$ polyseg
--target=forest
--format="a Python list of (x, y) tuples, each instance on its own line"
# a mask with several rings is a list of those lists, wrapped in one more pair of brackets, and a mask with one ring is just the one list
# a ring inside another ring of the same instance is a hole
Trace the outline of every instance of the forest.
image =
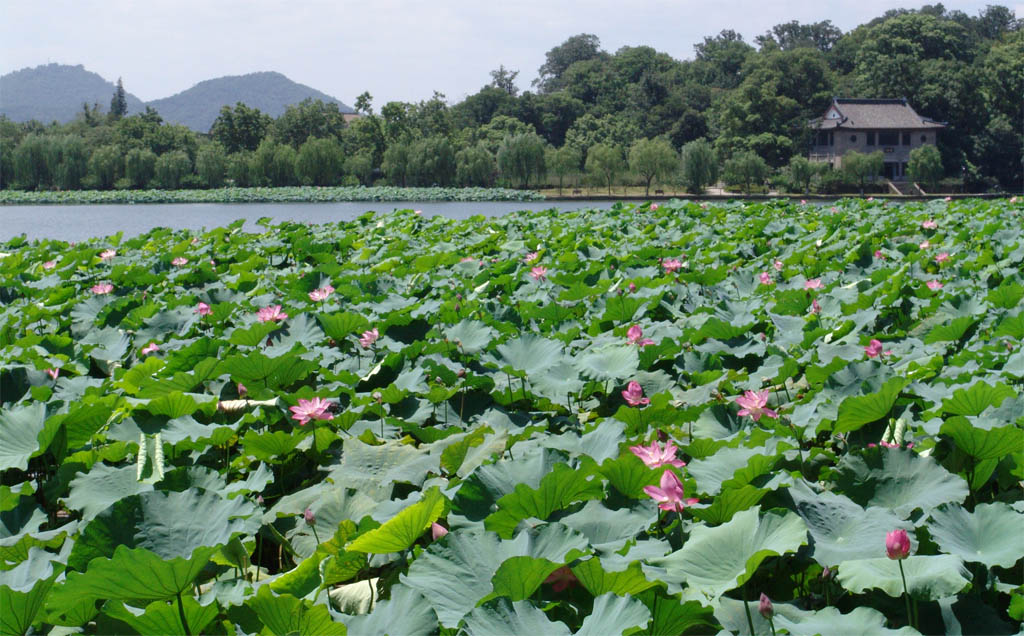
[(0, 188), (42, 190), (245, 187), (250, 186), (336, 185), (572, 187), (642, 186), (644, 193), (665, 183), (698, 192), (720, 180), (750, 190), (768, 182), (788, 192), (846, 192), (864, 188), (864, 180), (851, 170), (824, 171), (804, 160), (810, 140), (809, 122), (822, 114), (833, 96), (871, 98), (905, 97), (919, 114), (948, 125), (938, 136), (938, 155), (921, 162), (913, 177), (942, 182), (942, 191), (996, 192), (1020, 190), (1024, 168), (1024, 22), (1005, 6), (989, 6), (974, 17), (936, 3), (917, 10), (896, 9), (845, 33), (830, 22), (779, 24), (750, 43), (730, 29), (697, 43), (692, 60), (679, 60), (643, 44), (607, 52), (596, 35), (578, 34), (549, 50), (536, 80), (527, 90), (517, 83), (519, 71), (499, 66), (479, 91), (454, 104), (439, 92), (419, 102), (389, 102), (378, 107), (365, 91), (354, 103), (360, 117), (347, 121), (336, 105), (310, 99), (294, 105), (276, 119), (243, 103), (224, 107), (206, 135), (164, 122), (157, 110), (127, 116), (121, 85), (108, 107), (84, 104), (80, 116), (68, 124), (16, 123), (0, 116)]

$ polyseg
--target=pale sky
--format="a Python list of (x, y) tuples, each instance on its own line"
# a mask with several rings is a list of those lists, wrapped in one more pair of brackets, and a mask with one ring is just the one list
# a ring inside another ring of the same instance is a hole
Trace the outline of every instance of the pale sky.
[[(775, 25), (793, 20), (810, 23), (828, 19), (845, 32), (896, 7), (917, 8), (927, 3), (874, 0), (702, 0), (509, 0), (491, 3), (484, 0), (359, 0), (102, 0), (0, 0), (0, 74), (51, 62), (83, 66), (112, 82), (122, 76), (126, 90), (146, 101), (170, 96), (208, 78), (273, 70), (333, 96), (351, 106), (363, 90), (372, 93), (376, 110), (389, 100), (420, 102), (439, 90), (454, 104), (490, 81), (489, 72), (501, 66), (520, 71), (516, 84), (527, 91), (547, 51), (577, 33), (597, 34), (604, 49), (612, 53), (623, 46), (648, 45), (677, 59), (692, 59), (694, 44), (727, 28), (737, 31), (749, 42)], [(943, 2), (972, 16), (997, 0)], [(1019, 18), (1024, 16), (1023, 2), (1004, 2)]]

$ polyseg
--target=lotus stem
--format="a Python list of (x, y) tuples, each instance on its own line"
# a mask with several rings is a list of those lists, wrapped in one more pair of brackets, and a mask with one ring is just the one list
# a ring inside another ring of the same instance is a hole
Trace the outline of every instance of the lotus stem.
[(909, 594), (905, 577), (904, 569), (902, 565), (902, 559), (897, 560), (904, 589), (904, 594), (907, 618), (911, 626), (917, 630), (915, 617), (912, 612)]
[(183, 629), (186, 636), (191, 636), (191, 633), (183, 607), (183, 604), (180, 591), (177, 594), (177, 602), (179, 615), (180, 621), (181, 619)]
[(750, 611), (746, 583), (742, 586), (743, 596), (743, 604), (748, 625), (751, 636), (755, 636), (756, 633), (754, 627)]

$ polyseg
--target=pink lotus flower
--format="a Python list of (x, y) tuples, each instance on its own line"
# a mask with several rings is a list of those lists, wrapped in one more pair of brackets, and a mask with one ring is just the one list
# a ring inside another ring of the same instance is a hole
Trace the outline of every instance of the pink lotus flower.
[(650, 404), (650, 399), (643, 396), (643, 390), (640, 384), (635, 381), (630, 381), (626, 389), (621, 392), (622, 396), (630, 406), (642, 406)]
[(950, 255), (946, 252), (942, 252), (937, 254), (934, 261), (938, 264), (941, 264), (950, 260)]
[(924, 229), (937, 229), (937, 224), (933, 219), (929, 219), (922, 222), (921, 227)]
[(108, 294), (112, 292), (114, 288), (112, 284), (108, 283), (99, 283), (94, 285), (90, 288), (93, 293), (97, 295), (103, 295)]
[(951, 196), (946, 196), (944, 199), (944, 201), (949, 202), (952, 200)]
[(259, 309), (257, 313), (257, 318), (259, 322), (278, 322), (287, 319), (288, 315), (282, 312), (282, 308), (280, 304)]
[(643, 338), (642, 328), (637, 325), (632, 325), (627, 331), (627, 338), (629, 343), (641, 347), (655, 344), (654, 341), (648, 338)]
[(778, 418), (778, 413), (771, 409), (766, 408), (768, 402), (769, 392), (767, 389), (759, 392), (755, 392), (750, 390), (745, 391), (744, 395), (736, 398), (736, 403), (742, 407), (738, 412), (738, 416), (750, 416), (754, 421), (758, 421), (762, 415), (772, 418)]
[(943, 284), (937, 280), (929, 280), (926, 284), (930, 290), (935, 291), (939, 290), (943, 288)]
[(773, 260), (773, 265), (776, 270), (776, 271), (780, 271), (783, 269), (784, 265), (781, 260)]
[(642, 460), (645, 465), (651, 468), (657, 468), (666, 465), (672, 465), (680, 468), (686, 465), (682, 460), (676, 458), (677, 449), (672, 441), (666, 441), (664, 448), (660, 447), (657, 441), (653, 441), (650, 446), (636, 445), (628, 448), (635, 455)]
[(878, 357), (881, 353), (883, 347), (882, 342), (876, 339), (872, 339), (869, 344), (869, 345), (864, 348), (866, 355), (870, 358)]
[(765, 285), (770, 285), (774, 283), (774, 282), (771, 276), (767, 271), (762, 271), (759, 276), (760, 284)]
[(331, 295), (336, 290), (329, 284), (323, 287), (313, 290), (308, 295), (311, 300), (321, 302)]
[(435, 522), (431, 523), (431, 532), (432, 540), (436, 540), (435, 541), (448, 534), (449, 530), (443, 526)]
[(682, 508), (698, 502), (698, 498), (685, 498), (683, 484), (673, 471), (665, 469), (660, 480), (660, 487), (648, 486), (643, 487), (644, 492), (659, 503), (659, 508), (663, 510), (681, 512)]
[(821, 310), (821, 307), (816, 298), (812, 300), (812, 305), (810, 311), (811, 314), (819, 314)]
[(659, 209), (659, 205), (656, 203), (652, 203), (649, 208), (651, 211), (655, 211)]
[(239, 397), (243, 397), (247, 395), (248, 391), (246, 386), (240, 382), (236, 384), (236, 389)]
[(635, 283), (631, 282), (630, 282), (628, 286), (628, 290), (630, 293), (634, 293), (637, 289)]
[(144, 347), (139, 351), (143, 355), (149, 355), (159, 350), (161, 348), (155, 343), (150, 343)]
[(99, 258), (104, 261), (109, 260), (116, 256), (116, 251), (112, 249), (108, 249), (100, 253)]
[(50, 379), (56, 380), (58, 377), (60, 369), (58, 368), (48, 368), (47, 370), (46, 368), (46, 373), (52, 378)]
[(171, 263), (173, 266), (180, 267), (185, 265), (188, 263), (188, 259), (180, 256), (172, 259)]
[(359, 340), (360, 343), (363, 348), (368, 348), (374, 344), (379, 339), (380, 335), (377, 328), (375, 328), (363, 332)]
[(42, 264), (43, 269), (48, 270), (53, 269), (56, 265), (56, 261), (54, 260), (49, 260), (51, 261), (47, 261)]
[(926, 249), (930, 248), (931, 245), (929, 240), (925, 240), (919, 244), (919, 248), (922, 249)]
[(874, 197), (873, 196), (869, 196), (867, 199), (868, 202), (870, 202), (874, 201)]
[(773, 616), (774, 612), (773, 604), (767, 595), (763, 591), (760, 595), (758, 611), (763, 618), (767, 620)]
[(887, 257), (883, 254), (881, 250), (876, 250), (874, 253), (874, 258), (881, 260), (885, 260), (886, 258)]
[(820, 278), (813, 279), (805, 280), (804, 287), (805, 290), (819, 289), (823, 288), (823, 284)]
[(423, 213), (423, 211), (418, 209), (416, 210), (414, 210), (414, 214), (418, 215), (422, 215)]
[(207, 303), (203, 302), (199, 302), (194, 312), (202, 316), (212, 315), (212, 309)]
[(806, 205), (807, 201), (805, 199), (801, 199), (800, 202), (801, 205)]
[(578, 579), (568, 566), (562, 566), (554, 571), (545, 579), (544, 583), (548, 583), (552, 586), (552, 590), (556, 592), (561, 592), (569, 588), (578, 584)]
[(333, 415), (327, 411), (331, 408), (331, 403), (315, 396), (312, 400), (299, 399), (297, 406), (290, 407), (293, 419), (297, 420), (300, 425), (304, 425), (311, 420), (329, 420), (333, 419)]
[(539, 266), (534, 266), (530, 271), (530, 276), (535, 280), (546, 280), (546, 275), (548, 271), (547, 267)]
[(303, 513), (303, 519), (306, 524), (311, 526), (316, 524), (316, 517), (311, 508), (307, 507)]
[(910, 541), (906, 530), (898, 529), (887, 533), (885, 541), (885, 545), (888, 558), (894, 560), (901, 560), (907, 558), (909, 555), (911, 547)]
[(1017, 203), (1018, 199), (1018, 197), (1016, 196), (1010, 198), (1009, 203), (1013, 204)]
[(667, 273), (672, 273), (676, 272), (682, 268), (683, 263), (677, 259), (667, 259), (662, 262), (662, 265), (666, 272)]
[(535, 251), (534, 252), (530, 252), (525, 255), (524, 259), (523, 259), (526, 264), (537, 259), (539, 255), (539, 253)]

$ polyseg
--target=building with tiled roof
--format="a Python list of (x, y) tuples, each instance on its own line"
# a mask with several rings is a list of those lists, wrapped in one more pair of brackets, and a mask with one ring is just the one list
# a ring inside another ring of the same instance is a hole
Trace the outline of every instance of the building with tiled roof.
[(852, 151), (871, 153), (877, 151), (884, 152), (883, 176), (894, 181), (906, 180), (907, 167), (910, 151), (927, 144), (935, 145), (937, 132), (946, 125), (918, 115), (905, 99), (865, 99), (833, 98), (832, 103), (822, 117), (812, 121), (810, 125), (814, 132), (809, 157), (812, 161), (828, 162), (833, 168), (841, 167), (843, 154)]

